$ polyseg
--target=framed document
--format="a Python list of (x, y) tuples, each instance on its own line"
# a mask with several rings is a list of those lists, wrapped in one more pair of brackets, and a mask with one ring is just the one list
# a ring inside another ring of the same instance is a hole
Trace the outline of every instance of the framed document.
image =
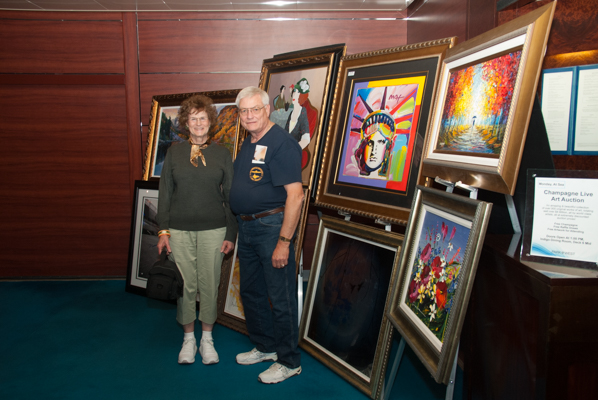
[(590, 65), (577, 67), (578, 71), (577, 82), (577, 95), (573, 149), (573, 154), (577, 154), (594, 155), (598, 154), (598, 135), (596, 135), (596, 126), (598, 123), (598, 65)]
[(572, 134), (574, 127), (574, 109), (575, 103), (572, 95), (575, 89), (577, 76), (575, 67), (544, 70), (542, 78), (542, 93), (541, 102), (542, 112), (548, 135), (551, 150), (553, 154), (571, 154), (572, 148)]

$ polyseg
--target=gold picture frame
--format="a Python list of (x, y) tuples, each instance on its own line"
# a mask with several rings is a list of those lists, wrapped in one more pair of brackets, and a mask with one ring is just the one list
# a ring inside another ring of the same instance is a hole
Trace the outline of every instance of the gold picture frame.
[(509, 195), (514, 194), (520, 164), (542, 64), (556, 3), (553, 2), (458, 45), (448, 51), (439, 76), (438, 93), (427, 137), (422, 164), (422, 176), (443, 179), (454, 183), (458, 182), (475, 187)]
[(204, 95), (212, 99), (218, 113), (217, 123), (216, 132), (212, 141), (225, 147), (230, 151), (233, 161), (238, 151), (239, 121), (237, 108), (235, 104), (236, 97), (241, 89), (227, 90), (153, 96), (143, 174), (143, 180), (159, 179), (161, 171), (161, 166), (167, 151), (171, 144), (176, 141), (185, 141), (189, 137), (179, 130), (176, 118), (180, 105), (185, 99), (198, 94)]
[(385, 315), (389, 305), (388, 293), (397, 271), (398, 257), (403, 241), (403, 235), (324, 215), (320, 221), (318, 236), (299, 331), (299, 346), (374, 400), (380, 398), (392, 340), (393, 329)]
[(490, 215), (493, 204), (418, 185), (400, 257), (398, 272), (391, 284), (390, 305), (387, 317), (438, 383), (447, 384), (457, 352), (462, 327)]
[[(334, 102), (314, 204), (344, 212), (405, 225), (408, 218), (412, 197), (419, 179), (422, 150), (434, 98), (438, 73), (445, 53), (455, 42), (455, 37), (346, 56), (341, 61), (334, 97)], [(378, 133), (370, 134), (369, 129), (382, 124), (385, 131), (383, 144), (377, 147), (369, 144), (381, 141), (369, 139)]]

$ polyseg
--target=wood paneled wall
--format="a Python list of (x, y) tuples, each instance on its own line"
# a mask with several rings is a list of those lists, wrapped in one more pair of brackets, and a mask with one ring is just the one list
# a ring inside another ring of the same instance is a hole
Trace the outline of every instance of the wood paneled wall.
[[(4, 223), (0, 245), (0, 277), (39, 276), (91, 276), (122, 275), (128, 249), (131, 187), (130, 163), (136, 152), (131, 152), (129, 138), (135, 134), (128, 131), (127, 63), (124, 37), (127, 33), (121, 13), (43, 13), (1, 12), (0, 29), (0, 119), (3, 123), (0, 132), (0, 171), (2, 178), (2, 193), (0, 200)], [(138, 94), (133, 109), (138, 106)]]
[(408, 43), (414, 43), (454, 36), (458, 38), (457, 43), (463, 42), (489, 30), (496, 26), (496, 0), (416, 0), (409, 8), (408, 31)]
[(0, 118), (3, 124), (0, 134), (0, 174), (3, 178), (0, 205), (5, 221), (0, 242), (0, 278), (126, 276), (128, 256), (133, 182), (141, 177), (152, 95), (237, 88), (258, 84), (262, 60), (279, 53), (345, 42), (350, 54), (407, 44), (407, 22), (360, 18), (402, 16), (385, 14), (362, 15), (358, 18), (343, 14), (301, 13), (277, 15), (295, 20), (271, 21), (256, 13), (73, 13), (0, 11)]
[[(598, 30), (596, 26), (598, 19), (598, 0), (558, 0), (549, 38), (543, 69), (559, 68), (579, 65), (598, 64)], [(572, 170), (598, 170), (598, 156), (582, 156), (554, 155), (553, 160), (557, 169)], [(541, 0), (520, 7), (516, 5), (500, 12), (498, 16), (499, 24), (507, 22), (544, 5), (552, 0)]]
[[(370, 13), (361, 15), (313, 13), (75, 13), (0, 11), (0, 117), (3, 123), (0, 133), (0, 175), (2, 179), (1, 209), (5, 215), (0, 244), (0, 277), (59, 277), (124, 276), (126, 272), (130, 230), (133, 181), (141, 178), (151, 99), (154, 95), (237, 88), (258, 84), (262, 60), (280, 53), (338, 43), (347, 43), (347, 53), (351, 54), (451, 36), (466, 40), (493, 27), (497, 18), (494, 0), (417, 0), (408, 20), (377, 20), (376, 17), (402, 17), (406, 14)], [(576, 51), (595, 46), (596, 0), (560, 0), (552, 30), (559, 29), (559, 51)], [(271, 17), (292, 18), (273, 22)], [(588, 164), (594, 168), (594, 156)], [(561, 46), (571, 43), (571, 50)]]

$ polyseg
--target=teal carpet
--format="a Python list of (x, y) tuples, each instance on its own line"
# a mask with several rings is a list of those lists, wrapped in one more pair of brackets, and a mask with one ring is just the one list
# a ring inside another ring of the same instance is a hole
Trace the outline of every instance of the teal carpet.
[[(234, 360), (235, 354), (252, 349), (248, 337), (220, 325), (214, 327), (215, 344), (220, 356), (220, 364), (205, 366), (198, 355), (194, 365), (178, 365), (177, 358), (182, 342), (182, 329), (175, 323), (175, 306), (125, 292), (125, 281), (29, 281), (25, 282), (0, 282), (0, 399), (86, 399), (210, 399), (251, 400), (256, 399), (313, 400), (318, 399), (367, 400), (367, 396), (303, 351), (302, 360), (303, 373), (278, 385), (265, 385), (258, 382), (256, 376), (270, 365), (239, 366)], [(390, 395), (391, 399), (413, 400), (444, 399), (446, 386), (436, 384), (411, 350), (407, 348)], [(462, 398), (462, 377), (459, 369), (454, 399)], [(394, 341), (393, 351), (399, 342)]]

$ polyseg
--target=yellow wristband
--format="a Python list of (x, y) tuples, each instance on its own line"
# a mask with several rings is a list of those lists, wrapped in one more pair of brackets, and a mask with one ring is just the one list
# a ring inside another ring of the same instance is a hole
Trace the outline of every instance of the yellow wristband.
[(292, 240), (285, 237), (281, 235), (280, 237), (279, 235), (279, 240), (283, 242), (288, 242), (289, 244)]

